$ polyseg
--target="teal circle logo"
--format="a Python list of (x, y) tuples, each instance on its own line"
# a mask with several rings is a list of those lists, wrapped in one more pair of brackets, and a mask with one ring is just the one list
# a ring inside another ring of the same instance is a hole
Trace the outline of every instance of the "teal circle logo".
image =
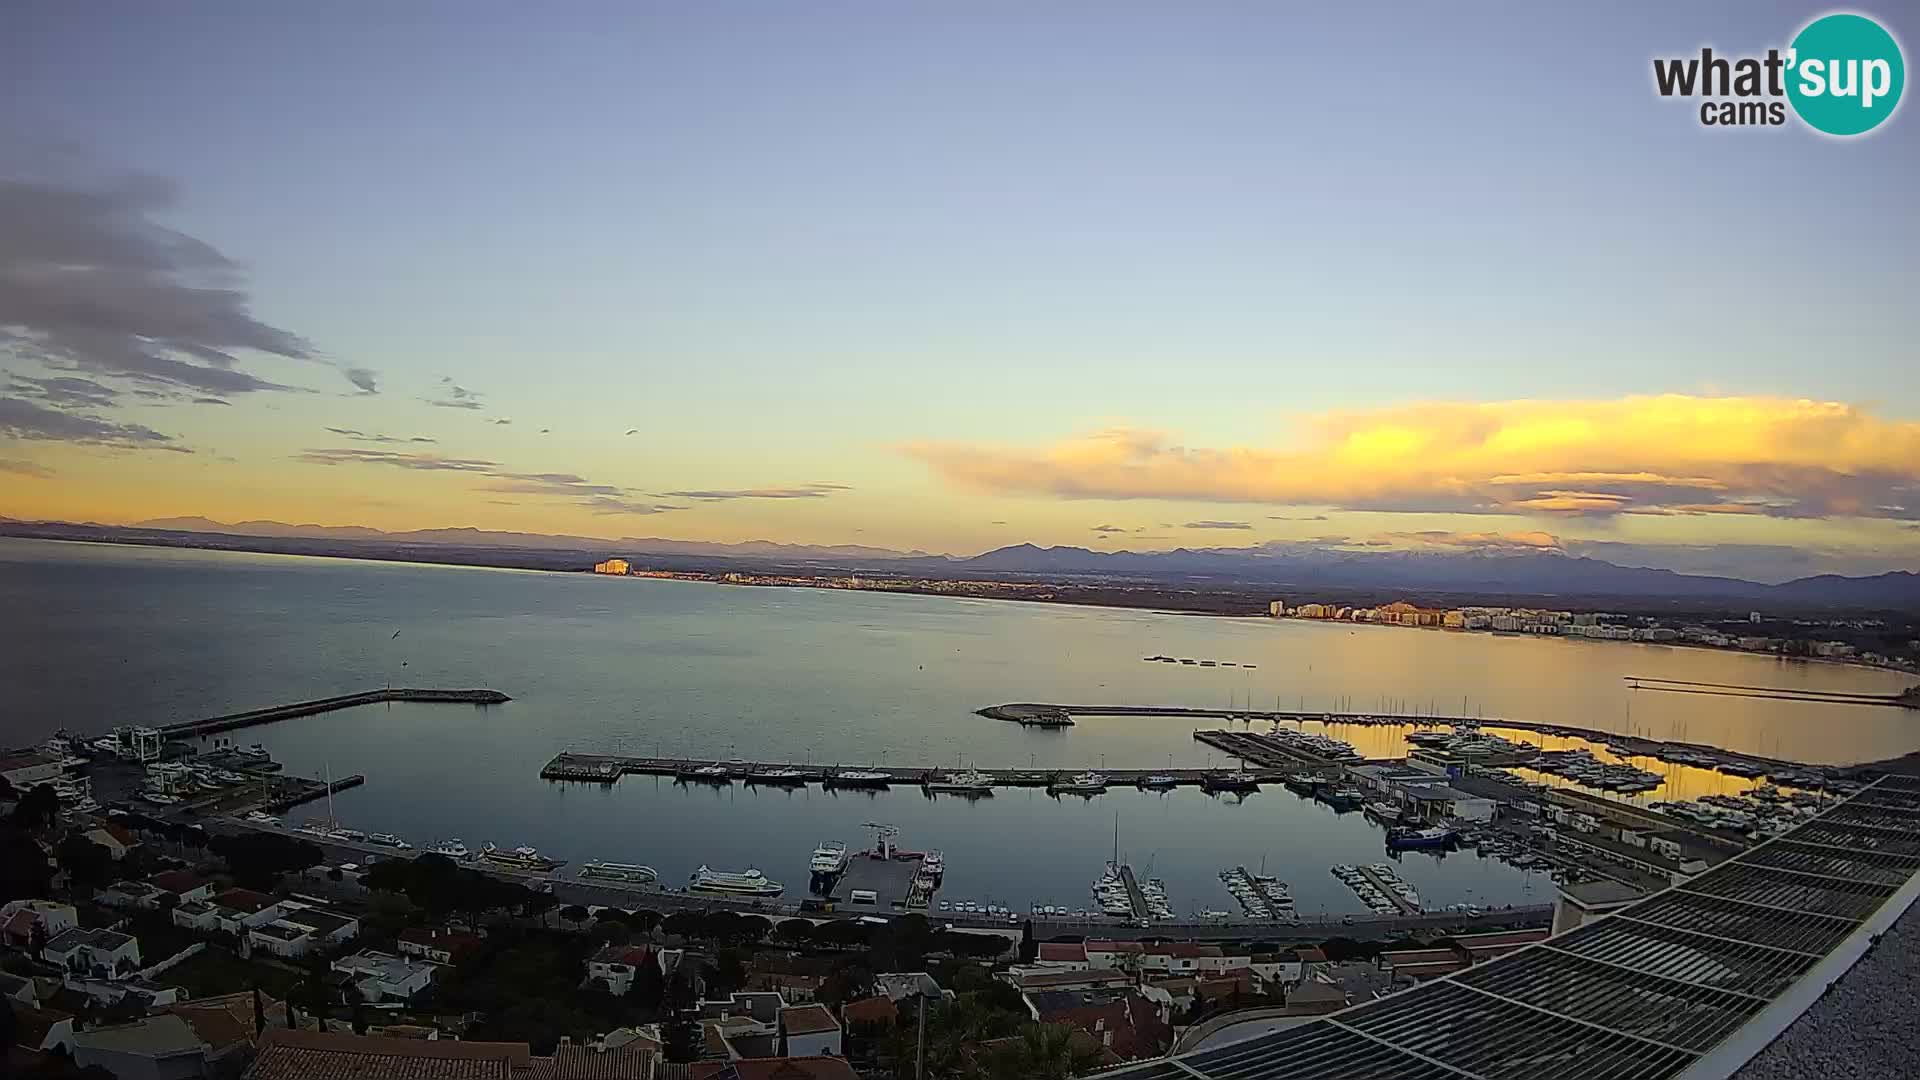
[(1872, 19), (1857, 14), (1842, 13), (1823, 16), (1804, 27), (1790, 44), (1787, 95), (1798, 117), (1817, 130), (1833, 136), (1854, 136), (1870, 131), (1891, 116), (1897, 106), (1904, 87), (1904, 60), (1898, 44), (1889, 32)]

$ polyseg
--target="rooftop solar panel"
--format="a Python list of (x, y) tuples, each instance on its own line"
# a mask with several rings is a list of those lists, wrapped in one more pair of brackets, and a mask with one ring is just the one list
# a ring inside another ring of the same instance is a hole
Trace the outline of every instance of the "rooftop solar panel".
[(1920, 866), (1920, 778), (1886, 777), (1813, 819), (1698, 876), (1571, 931), (1453, 975), (1272, 1034), (1105, 1074), (1115, 1080), (1253, 1080), (1260, 1077), (1309, 1076), (1324, 1080), (1668, 1080), (1699, 1062), (1707, 1070), (1726, 1053), (1727, 1039), (1790, 992), (1804, 997), (1801, 981), (1844, 944), (1857, 955), (1866, 927), (1893, 900), (1910, 904)]

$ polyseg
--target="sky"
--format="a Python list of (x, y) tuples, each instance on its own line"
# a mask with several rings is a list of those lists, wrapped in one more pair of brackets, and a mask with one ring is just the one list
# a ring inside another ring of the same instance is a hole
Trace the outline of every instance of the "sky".
[[(1652, 89), (1651, 58), (1783, 47), (1820, 4), (1408, 5), (1137, 4), (316, 5), (27, 4), (0, 16), (0, 517), (127, 523), (161, 517), (875, 546), (968, 554), (1019, 541), (1113, 550), (1285, 544), (1554, 548), (1629, 563), (1760, 577), (1920, 567), (1920, 416), (1913, 107), (1860, 139), (1828, 139), (1799, 124), (1718, 131)], [(1905, 35), (1910, 11), (1860, 8)]]

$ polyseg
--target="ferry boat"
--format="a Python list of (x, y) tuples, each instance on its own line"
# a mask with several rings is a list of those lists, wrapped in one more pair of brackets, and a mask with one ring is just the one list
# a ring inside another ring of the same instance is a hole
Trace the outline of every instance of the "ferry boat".
[(1056, 793), (1096, 794), (1105, 792), (1108, 782), (1104, 775), (1096, 772), (1088, 771), (1063, 780), (1057, 780), (1049, 785), (1049, 791)]
[(610, 879), (638, 883), (650, 883), (657, 880), (658, 875), (654, 868), (644, 865), (592, 860), (584, 864), (581, 870), (581, 877)]
[(1430, 827), (1426, 828), (1397, 828), (1389, 830), (1387, 837), (1387, 847), (1397, 850), (1408, 849), (1441, 848), (1450, 844), (1456, 836), (1454, 830), (1441, 827)]
[(838, 875), (846, 870), (850, 857), (847, 846), (843, 841), (829, 840), (820, 844), (813, 853), (809, 869), (814, 875), (821, 876)]
[(730, 778), (728, 768), (718, 763), (690, 768), (682, 768), (676, 772), (676, 779), (683, 781), (692, 781), (723, 784), (728, 782)]
[(992, 775), (976, 770), (966, 770), (961, 772), (949, 773), (942, 779), (929, 781), (924, 785), (928, 791), (981, 795), (992, 795), (995, 781)]
[(882, 788), (890, 784), (892, 777), (890, 773), (871, 769), (841, 769), (827, 776), (825, 784), (832, 787), (859, 787)]
[(454, 838), (431, 845), (425, 853), (440, 855), (457, 860), (463, 860), (471, 857), (471, 852), (460, 839)]
[(1178, 786), (1179, 778), (1171, 774), (1157, 773), (1144, 776), (1138, 781), (1140, 787), (1150, 789), (1164, 789)]
[(737, 873), (717, 871), (703, 865), (689, 878), (688, 891), (729, 895), (771, 897), (780, 895), (785, 889), (780, 883), (768, 880), (758, 869), (750, 868), (746, 871)]
[(799, 785), (805, 783), (806, 775), (801, 769), (789, 767), (781, 767), (748, 775), (747, 779), (751, 783), (781, 785)]
[(366, 835), (366, 841), (372, 844), (404, 850), (411, 850), (411, 845), (396, 835), (388, 833), (378, 832)]
[(534, 847), (523, 846), (507, 851), (488, 842), (479, 854), (482, 859), (506, 868), (528, 872), (548, 872), (560, 866), (562, 862), (540, 855)]

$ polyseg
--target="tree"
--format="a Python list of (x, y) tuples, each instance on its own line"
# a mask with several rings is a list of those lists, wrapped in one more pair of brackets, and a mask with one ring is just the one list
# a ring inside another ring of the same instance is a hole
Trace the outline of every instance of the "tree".
[(570, 904), (560, 908), (558, 914), (560, 918), (574, 928), (578, 929), (579, 924), (585, 922), (591, 915), (585, 906), (578, 904)]
[(735, 947), (725, 947), (718, 951), (710, 982), (710, 992), (717, 997), (744, 988), (747, 978), (747, 955), (742, 949)]
[(997, 1047), (984, 1058), (983, 1071), (992, 1080), (1065, 1080), (1094, 1070), (1100, 1064), (1100, 1056), (1092, 1041), (1082, 1037), (1079, 1029), (1067, 1024), (1030, 1024), (1022, 1028), (1016, 1041)]
[(75, 884), (91, 889), (108, 884), (118, 876), (111, 853), (104, 847), (90, 840), (80, 832), (72, 832), (65, 837), (56, 849), (56, 858)]
[(815, 927), (811, 921), (801, 918), (783, 920), (775, 928), (775, 936), (791, 944), (804, 944), (812, 939)]
[(210, 849), (225, 861), (236, 882), (246, 887), (263, 891), (271, 889), (283, 874), (297, 872), (324, 862), (324, 852), (313, 843), (273, 833), (249, 832), (228, 836), (219, 836), (210, 841)]
[(678, 1063), (695, 1061), (700, 1050), (700, 1029), (695, 1019), (694, 991), (691, 980), (683, 968), (677, 970), (667, 984), (665, 1002), (668, 1012), (663, 1024), (664, 1048), (669, 1061)]
[(1034, 933), (1032, 921), (1028, 920), (1023, 923), (1022, 936), (1019, 948), (1019, 960), (1021, 964), (1033, 964), (1037, 956), (1037, 940)]
[(8, 825), (0, 825), (0, 902), (16, 899), (29, 899), (45, 897), (53, 874), (45, 853), (26, 831)]
[(29, 831), (38, 831), (49, 827), (57, 818), (59, 807), (58, 795), (50, 784), (37, 784), (20, 796), (14, 807), (12, 818), (16, 827)]
[(634, 977), (627, 993), (628, 998), (635, 1004), (650, 1013), (659, 1008), (663, 1001), (666, 989), (666, 980), (661, 971), (657, 956), (650, 956), (635, 968)]

